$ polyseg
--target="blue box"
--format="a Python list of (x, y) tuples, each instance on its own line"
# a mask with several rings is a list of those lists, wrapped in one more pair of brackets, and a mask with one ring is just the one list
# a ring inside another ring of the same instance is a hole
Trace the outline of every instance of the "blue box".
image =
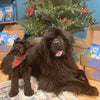
[[(4, 3), (6, 4), (0, 4), (0, 8), (4, 9), (5, 12), (5, 7), (8, 6), (12, 6), (13, 8), (13, 19), (9, 18), (10, 19), (5, 19), (5, 15), (4, 17), (2, 21), (2, 22), (15, 21), (16, 21), (16, 9), (15, 4), (6, 3), (8, 4)], [(5, 14), (5, 13), (4, 12), (4, 14)]]

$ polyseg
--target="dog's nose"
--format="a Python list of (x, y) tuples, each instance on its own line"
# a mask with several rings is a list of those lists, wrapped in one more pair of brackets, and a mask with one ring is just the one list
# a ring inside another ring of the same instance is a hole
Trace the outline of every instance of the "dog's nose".
[(55, 46), (60, 45), (60, 42), (59, 41), (55, 41), (54, 44)]

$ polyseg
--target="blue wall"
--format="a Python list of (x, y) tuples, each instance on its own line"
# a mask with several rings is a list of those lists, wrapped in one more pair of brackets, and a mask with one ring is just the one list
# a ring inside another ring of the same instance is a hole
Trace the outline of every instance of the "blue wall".
[[(89, 10), (90, 9), (91, 10), (95, 10), (94, 14), (92, 15), (98, 20), (96, 21), (100, 22), (100, 0), (91, 0), (87, 2)], [(100, 24), (99, 23), (99, 25), (100, 25)]]
[(18, 18), (19, 21), (21, 22), (23, 22), (19, 19), (23, 17), (25, 9), (23, 3), (29, 0), (17, 0), (17, 6)]

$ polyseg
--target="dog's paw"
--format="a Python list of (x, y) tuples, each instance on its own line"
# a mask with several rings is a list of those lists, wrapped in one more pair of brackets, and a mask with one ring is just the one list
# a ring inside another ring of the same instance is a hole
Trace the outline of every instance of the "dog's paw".
[(87, 79), (84, 71), (83, 70), (79, 70), (76, 76), (77, 79), (84, 82), (89, 84), (88, 79)]
[(12, 91), (9, 92), (9, 96), (12, 97), (16, 96), (17, 95), (19, 91), (10, 90)]
[(98, 96), (99, 94), (99, 93), (96, 87), (91, 87), (87, 92), (86, 90), (86, 94), (92, 96)]
[(35, 93), (34, 92), (31, 88), (30, 90), (26, 90), (26, 92), (24, 89), (24, 94), (27, 96), (31, 96)]

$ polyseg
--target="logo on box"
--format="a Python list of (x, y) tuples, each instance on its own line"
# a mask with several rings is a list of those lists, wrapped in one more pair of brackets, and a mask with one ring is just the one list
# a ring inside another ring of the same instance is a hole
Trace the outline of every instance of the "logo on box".
[(95, 80), (100, 80), (100, 71), (96, 71), (96, 73), (93, 73), (93, 78), (94, 76)]
[(88, 60), (88, 63), (90, 67), (96, 68), (100, 69), (100, 61), (96, 59), (92, 59), (91, 57), (91, 60)]
[(6, 46), (0, 46), (0, 52), (8, 52), (9, 50), (10, 49)]

